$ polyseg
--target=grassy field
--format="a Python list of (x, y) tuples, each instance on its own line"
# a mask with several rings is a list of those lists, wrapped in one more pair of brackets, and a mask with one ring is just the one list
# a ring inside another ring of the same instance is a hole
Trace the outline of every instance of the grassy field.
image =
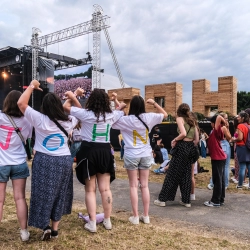
[(13, 201), (13, 197), (9, 189), (4, 207), (4, 216), (3, 220), (0, 224), (0, 250), (39, 250), (43, 249), (50, 250), (60, 250), (73, 249), (82, 250), (86, 249), (99, 250), (105, 249), (106, 250), (117, 249), (121, 250), (138, 249), (182, 249), (200, 249), (204, 250), (217, 249), (250, 249), (250, 244), (240, 238), (229, 232), (217, 232), (203, 227), (199, 228), (195, 225), (179, 223), (168, 219), (156, 218), (151, 217), (151, 225), (146, 225), (141, 223), (137, 226), (130, 224), (127, 219), (129, 214), (119, 211), (114, 211), (112, 217), (113, 229), (109, 231), (104, 229), (102, 225), (98, 225), (96, 234), (92, 234), (84, 230), (82, 220), (78, 218), (78, 212), (86, 213), (85, 205), (79, 204), (74, 204), (72, 215), (64, 216), (60, 224), (59, 239), (44, 242), (40, 241), (41, 231), (33, 228), (29, 228), (31, 235), (29, 242), (21, 242), (19, 235), (18, 225), (15, 212), (15, 205)]
[[(200, 166), (201, 166), (205, 169), (210, 171), (208, 172), (199, 173), (195, 176), (196, 184), (196, 188), (206, 188), (209, 183), (212, 173), (211, 165), (211, 161), (210, 157), (206, 157), (208, 158), (200, 158), (199, 160)], [(115, 157), (117, 169), (116, 167), (116, 178), (124, 179), (128, 179), (126, 170), (123, 167), (123, 161), (119, 160), (120, 157), (119, 152), (115, 152)], [(151, 169), (149, 177), (149, 182), (163, 183), (165, 176), (166, 175), (158, 175), (153, 172), (154, 169), (159, 168), (159, 165), (155, 165), (151, 167)], [(234, 193), (239, 193), (250, 194), (250, 192), (248, 189), (238, 190), (236, 188), (236, 184), (234, 184), (230, 179), (230, 183), (227, 192)], [(230, 163), (231, 166), (234, 167), (234, 160), (232, 159)], [(230, 172), (230, 177), (234, 176)]]

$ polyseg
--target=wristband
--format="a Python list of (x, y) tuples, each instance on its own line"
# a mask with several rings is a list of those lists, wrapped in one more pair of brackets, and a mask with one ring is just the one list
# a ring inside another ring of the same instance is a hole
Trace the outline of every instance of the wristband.
[(28, 85), (33, 89), (34, 89), (34, 85), (32, 84)]

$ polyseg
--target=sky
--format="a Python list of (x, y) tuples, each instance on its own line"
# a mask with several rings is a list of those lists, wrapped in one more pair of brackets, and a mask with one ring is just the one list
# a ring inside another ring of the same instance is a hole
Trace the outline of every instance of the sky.
[[(140, 88), (143, 96), (145, 85), (177, 82), (183, 84), (183, 101), (192, 106), (192, 80), (201, 79), (211, 80), (211, 91), (218, 91), (218, 77), (227, 76), (235, 76), (238, 81), (238, 91), (250, 91), (249, 81), (250, 77), (250, 5), (249, 0), (230, 1), (226, 0), (205, 0), (201, 1), (193, 0), (149, 0), (145, 1), (137, 0), (130, 1), (104, 0), (87, 1), (77, 0), (71, 1), (67, 0), (45, 0), (37, 1), (27, 0), (11, 1), (1, 0), (0, 17), (0, 49), (7, 46), (20, 47), (30, 44), (32, 27), (37, 27), (42, 31), (41, 35), (45, 35), (92, 19), (93, 5), (98, 4), (103, 8), (104, 14), (110, 17), (110, 26), (108, 30), (124, 81), (132, 87)], [(89, 50), (92, 55), (92, 33), (54, 45), (48, 46), (47, 51), (53, 53), (57, 53), (77, 58), (84, 58)], [(102, 32), (101, 51), (101, 67), (109, 75), (117, 76), (115, 68), (104, 34)], [(70, 74), (84, 72), (85, 68), (79, 67), (65, 72)]]

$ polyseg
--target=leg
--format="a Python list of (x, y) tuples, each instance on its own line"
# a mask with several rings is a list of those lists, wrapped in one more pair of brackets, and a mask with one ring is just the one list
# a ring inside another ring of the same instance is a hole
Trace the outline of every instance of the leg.
[(88, 179), (85, 180), (85, 201), (87, 209), (90, 219), (90, 220), (95, 221), (96, 219), (96, 177), (95, 175), (90, 177), (90, 180)]
[(14, 198), (16, 206), (17, 216), (20, 226), (21, 229), (26, 229), (27, 227), (28, 209), (25, 197), (26, 178), (24, 179), (18, 179), (12, 180), (13, 189), (14, 193)]
[(150, 195), (148, 185), (149, 170), (148, 170), (143, 169), (139, 170), (140, 187), (141, 187), (142, 198), (144, 210), (143, 214), (144, 216), (148, 216), (149, 211)]
[(195, 185), (194, 170), (195, 164), (192, 164), (191, 175), (192, 180), (191, 189), (191, 194), (194, 194)]
[(192, 183), (191, 180), (191, 172), (192, 168), (191, 163), (187, 164), (184, 168), (186, 169), (182, 169), (183, 173), (182, 177), (180, 181), (180, 189), (182, 198), (182, 202), (186, 204), (190, 204), (190, 196)]
[(60, 221), (53, 221), (52, 219), (52, 231), (58, 231), (58, 228)]
[(3, 207), (5, 199), (6, 191), (7, 182), (0, 182), (0, 222), (1, 222), (3, 215)]
[(227, 141), (226, 143), (226, 150), (225, 154), (227, 155), (225, 166), (224, 177), (225, 175), (225, 187), (227, 188), (229, 184), (229, 180), (230, 168), (230, 164), (231, 150), (230, 145)]
[(138, 183), (137, 170), (128, 170), (127, 168), (128, 179), (129, 177), (130, 193), (131, 203), (134, 217), (138, 217)]
[(101, 195), (103, 208), (104, 210), (104, 218), (110, 218), (112, 210), (112, 194), (110, 188), (110, 175), (109, 173), (105, 173), (103, 174), (97, 173), (97, 181), (99, 190)]
[(245, 175), (246, 164), (245, 162), (241, 162), (240, 164), (239, 162), (239, 179), (238, 186), (242, 186), (243, 184), (244, 179)]

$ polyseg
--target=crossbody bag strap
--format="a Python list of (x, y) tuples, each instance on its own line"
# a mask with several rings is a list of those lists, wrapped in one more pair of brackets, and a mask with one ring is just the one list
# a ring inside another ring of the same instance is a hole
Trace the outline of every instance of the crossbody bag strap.
[(10, 116), (6, 114), (6, 115), (14, 128), (16, 132), (20, 138), (25, 148), (25, 145), (26, 143), (22, 135), (20, 130), (15, 123), (11, 116)]
[(145, 122), (138, 116), (136, 116), (143, 124), (146, 128), (149, 132), (149, 129)]
[(68, 134), (66, 130), (62, 127), (58, 121), (54, 120), (52, 120), (58, 127), (66, 136), (68, 139)]

